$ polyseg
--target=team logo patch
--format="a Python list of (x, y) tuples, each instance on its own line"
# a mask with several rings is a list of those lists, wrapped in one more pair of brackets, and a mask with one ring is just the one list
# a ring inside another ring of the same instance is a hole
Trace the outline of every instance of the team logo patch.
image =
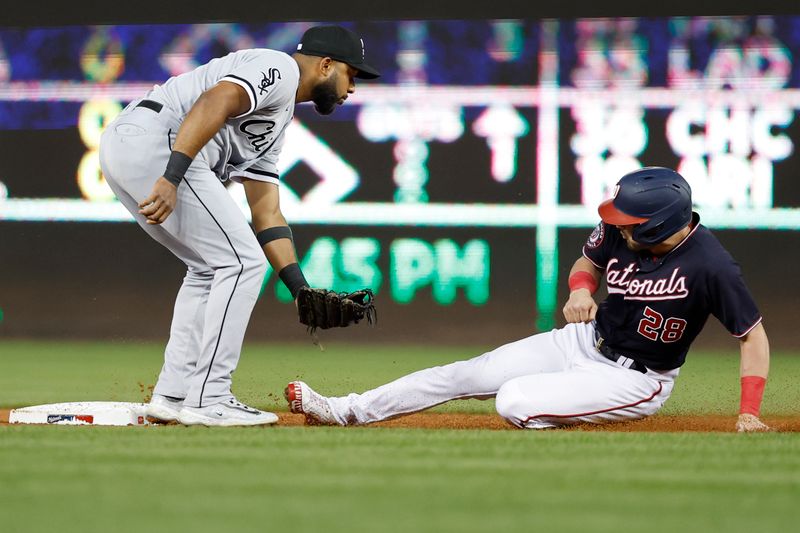
[(263, 94), (268, 91), (268, 88), (276, 83), (276, 81), (282, 79), (280, 72), (277, 68), (272, 68), (266, 73), (262, 72), (263, 77), (259, 85), (259, 95)]
[(268, 136), (273, 132), (275, 126), (275, 122), (270, 120), (258, 120), (255, 119), (242, 122), (239, 126), (239, 130), (246, 135), (250, 143), (256, 151), (261, 151), (273, 138)]
[(587, 247), (592, 248), (597, 248), (602, 242), (604, 238), (604, 225), (601, 221), (595, 228), (589, 237), (586, 243)]

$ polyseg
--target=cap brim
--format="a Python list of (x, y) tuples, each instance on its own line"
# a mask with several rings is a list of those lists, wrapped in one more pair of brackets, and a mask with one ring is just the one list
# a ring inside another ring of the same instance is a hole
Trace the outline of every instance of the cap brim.
[(601, 203), (598, 208), (598, 212), (601, 218), (605, 223), (613, 225), (630, 225), (639, 224), (645, 222), (650, 219), (639, 217), (631, 216), (617, 209), (613, 204), (613, 199), (609, 199)]
[(357, 69), (358, 72), (355, 77), (362, 79), (374, 79), (380, 77), (379, 71), (373, 67), (365, 63), (357, 64), (350, 64), (353, 68)]
[(357, 63), (350, 62), (346, 58), (320, 50), (315, 49), (309, 46), (303, 46), (302, 48), (298, 48), (297, 52), (306, 55), (318, 57), (328, 57), (336, 61), (344, 63), (357, 70), (355, 77), (362, 79), (374, 79), (380, 77), (380, 72), (373, 67), (363, 62)]

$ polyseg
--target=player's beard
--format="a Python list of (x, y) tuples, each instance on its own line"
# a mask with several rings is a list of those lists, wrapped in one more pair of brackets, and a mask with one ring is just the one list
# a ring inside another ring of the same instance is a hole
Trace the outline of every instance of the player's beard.
[(340, 98), (337, 90), (338, 72), (336, 72), (327, 80), (316, 85), (312, 90), (312, 101), (314, 102), (316, 111), (322, 115), (328, 115), (333, 113)]

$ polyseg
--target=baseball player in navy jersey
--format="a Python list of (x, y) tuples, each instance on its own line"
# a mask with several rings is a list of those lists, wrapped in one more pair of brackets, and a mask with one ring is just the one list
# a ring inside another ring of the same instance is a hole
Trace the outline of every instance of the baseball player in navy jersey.
[[(371, 423), (428, 408), (454, 399), (495, 397), (497, 413), (519, 428), (550, 428), (579, 423), (601, 423), (639, 419), (654, 414), (667, 401), (690, 346), (712, 313), (739, 342), (741, 355), (741, 406), (736, 428), (742, 432), (770, 430), (758, 417), (769, 365), (769, 348), (760, 313), (743, 280), (738, 265), (692, 210), (691, 188), (679, 173), (666, 168), (648, 167), (623, 176), (618, 183), (613, 198), (599, 205), (601, 221), (591, 234), (569, 274), (570, 296), (563, 310), (567, 326), (516, 341), (472, 359), (418, 371), (364, 393), (338, 397), (323, 397), (301, 381), (290, 382), (284, 392), (291, 408), (320, 423), (344, 425)], [(593, 297), (603, 277), (609, 294), (598, 306)]]
[[(363, 41), (351, 31), (338, 26), (318, 26), (308, 29), (293, 55), (269, 49), (241, 50), (216, 59), (153, 88), (143, 99), (131, 102), (105, 130), (100, 145), (101, 168), (112, 190), (143, 229), (186, 264), (187, 272), (177, 297), (164, 362), (147, 411), (152, 418), (192, 425), (262, 425), (277, 422), (276, 415), (252, 408), (237, 401), (231, 390), (231, 375), (237, 366), (245, 331), (265, 274), (267, 259), (294, 296), (307, 284), (298, 265), (291, 234), (279, 206), (278, 158), (296, 103), (312, 101), (320, 114), (329, 114), (355, 90), (355, 78), (376, 78), (380, 74), (365, 61)], [(252, 229), (222, 183), (229, 179), (243, 183), (252, 217)]]

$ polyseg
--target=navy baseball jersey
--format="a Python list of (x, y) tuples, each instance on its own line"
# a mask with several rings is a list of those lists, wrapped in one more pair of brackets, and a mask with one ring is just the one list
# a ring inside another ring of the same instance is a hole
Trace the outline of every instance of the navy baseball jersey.
[(699, 223), (699, 216), (694, 212), (691, 232), (684, 240), (662, 258), (628, 249), (618, 229), (602, 222), (597, 226), (583, 247), (583, 255), (605, 274), (608, 296), (599, 306), (596, 316), (596, 328), (608, 347), (653, 369), (662, 370), (677, 368), (684, 363), (689, 347), (704, 326), (709, 314), (713, 314), (733, 336), (743, 337), (761, 321), (761, 315), (742, 277), (739, 266), (710, 231)]

